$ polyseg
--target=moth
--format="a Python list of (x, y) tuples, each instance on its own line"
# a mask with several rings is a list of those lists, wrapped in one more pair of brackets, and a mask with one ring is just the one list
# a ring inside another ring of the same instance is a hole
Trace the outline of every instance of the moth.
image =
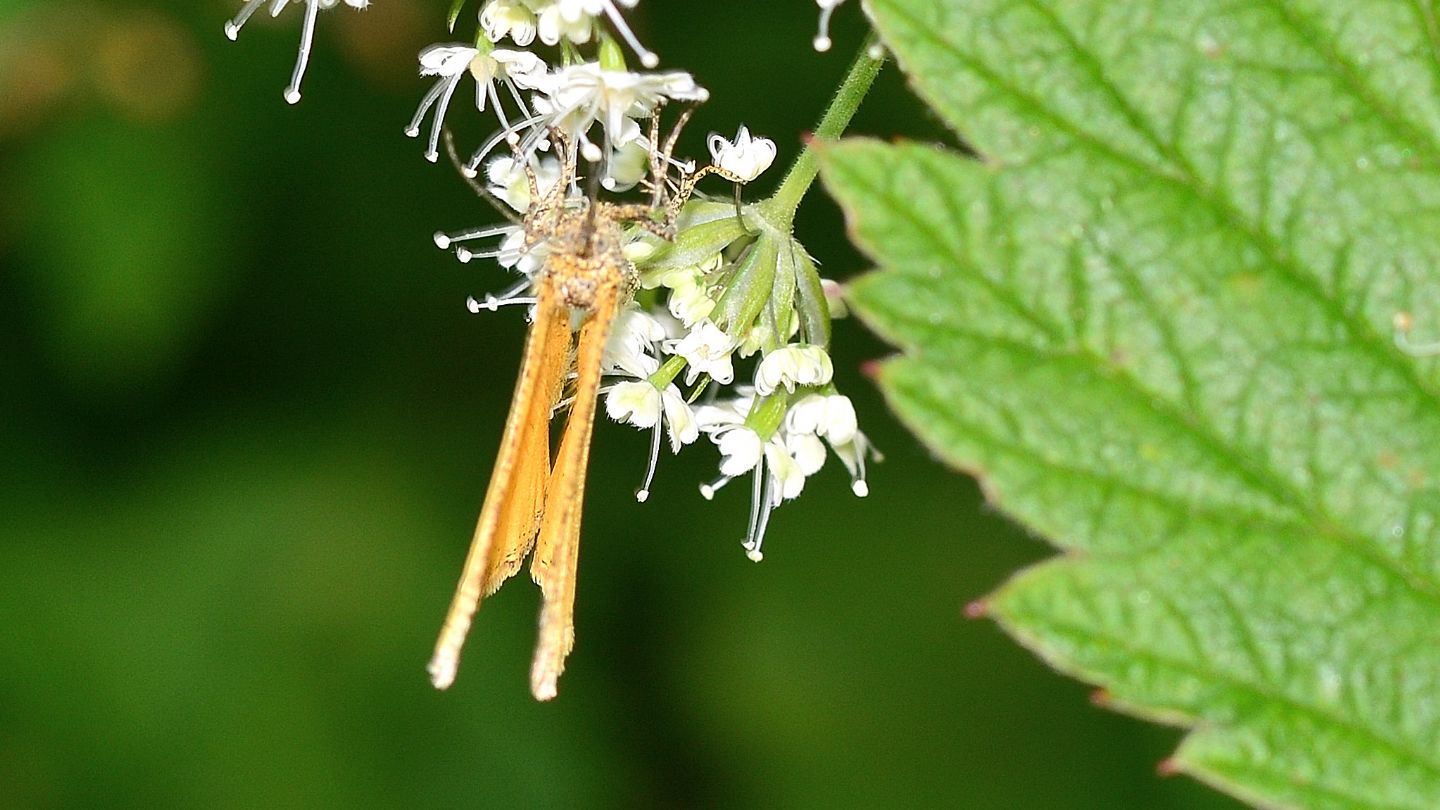
[[(543, 593), (539, 635), (530, 673), (531, 692), (538, 701), (552, 699), (574, 641), (573, 615), (583, 498), (605, 345), (618, 312), (628, 303), (636, 286), (636, 271), (624, 253), (627, 226), (638, 226), (668, 241), (674, 238), (681, 209), (702, 177), (712, 173), (739, 182), (732, 173), (711, 165), (697, 171), (687, 165), (673, 178), (672, 149), (693, 108), (684, 111), (663, 146), (659, 145), (659, 110), (652, 114), (649, 163), (650, 203), (615, 203), (598, 200), (593, 177), (589, 195), (577, 195), (576, 152), (565, 133), (553, 129), (549, 136), (564, 165), (558, 180), (542, 197), (535, 173), (521, 156), (531, 200), (523, 220), (525, 250), (545, 245), (547, 260), (533, 277), (534, 314), (495, 465), (462, 574), (427, 669), (436, 688), (447, 689), (456, 676), (461, 650), (479, 603), (519, 570), (526, 556), (531, 555), (530, 574)], [(550, 453), (550, 418), (573, 378), (572, 403), (557, 451)]]

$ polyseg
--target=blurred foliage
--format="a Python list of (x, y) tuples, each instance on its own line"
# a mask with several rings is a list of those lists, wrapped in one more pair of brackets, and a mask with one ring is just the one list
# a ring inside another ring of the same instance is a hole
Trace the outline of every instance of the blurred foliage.
[[(1190, 783), (1154, 775), (1178, 735), (1103, 712), (987, 624), (963, 622), (961, 606), (1046, 549), (985, 509), (971, 481), (942, 471), (893, 421), (858, 369), (884, 349), (854, 323), (837, 324), (836, 372), (888, 460), (871, 474), (872, 497), (854, 499), (837, 464), (776, 515), (762, 566), (743, 557), (744, 492), (704, 503), (694, 488), (713, 471), (703, 452), (666, 460), (650, 503), (633, 502), (647, 437), (607, 423), (596, 434), (578, 609), (579, 643), (557, 703), (534, 705), (525, 688), (537, 600), (524, 586), (505, 590), (481, 612), (461, 679), (447, 695), (433, 692), (422, 669), (472, 529), (512, 385), (523, 328), (517, 313), (470, 316), (463, 299), (495, 286), (492, 269), (461, 265), (432, 246), (430, 233), (491, 218), (449, 170), (428, 165), (401, 132), (425, 83), (414, 76), (413, 55), (443, 30), (444, 4), (381, 0), (365, 14), (336, 11), (324, 18), (304, 102), (291, 109), (279, 98), (295, 49), (295, 20), (261, 21), (232, 44), (219, 31), (236, 2), (0, 0), (0, 295), (0, 368), (0, 805), (18, 807), (721, 806), (1193, 808), (1232, 806)], [(863, 34), (858, 8), (841, 10), (833, 55), (812, 54), (813, 3), (647, 1), (630, 18), (646, 42), (713, 91), (685, 143), (697, 155), (707, 129), (730, 132), (742, 121), (792, 155)], [(945, 139), (893, 72), (883, 78), (854, 127), (859, 133)], [(802, 210), (798, 231), (832, 277), (862, 271), (833, 205), (818, 195)]]

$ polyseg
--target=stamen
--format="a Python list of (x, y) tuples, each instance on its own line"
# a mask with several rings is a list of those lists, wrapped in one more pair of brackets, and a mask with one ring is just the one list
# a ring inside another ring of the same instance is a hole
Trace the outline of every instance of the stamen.
[(467, 298), (467, 307), (471, 313), (478, 314), (483, 310), (494, 312), (503, 306), (518, 305), (532, 305), (538, 303), (534, 296), (498, 298), (492, 294), (487, 294), (483, 303), (472, 297)]
[(658, 56), (641, 45), (612, 2), (605, 2), (604, 7), (607, 16), (621, 37), (640, 57), (642, 64), (647, 68), (652, 69), (658, 66), (659, 60)]
[(232, 41), (236, 41), (240, 30), (260, 6), (264, 4), (265, 0), (248, 0), (233, 19), (225, 23), (224, 32), (227, 38)]
[(852, 492), (857, 497), (867, 497), (869, 493), (868, 483), (866, 481), (866, 457), (869, 451), (868, 445), (863, 446), (859, 443), (863, 440), (857, 437), (857, 465), (856, 472), (852, 477)]
[[(485, 158), (502, 140), (509, 141), (513, 137), (517, 137), (517, 133), (544, 120), (546, 116), (537, 114), (517, 122), (507, 129), (502, 129), (485, 142), (477, 152), (473, 154), (470, 160), (464, 168), (466, 176), (473, 178), (478, 176), (478, 168)], [(522, 153), (527, 150), (521, 148)]]
[(615, 150), (608, 128), (604, 132), (604, 140), (602, 156), (602, 165), (600, 169), (600, 183), (606, 190), (613, 191), (618, 185), (612, 175), (613, 161), (615, 154)]
[(462, 246), (456, 249), (456, 259), (462, 263), (468, 263), (474, 259), (491, 259), (500, 257), (506, 255), (507, 251), (503, 248), (496, 248), (492, 250), (474, 252)]
[(492, 109), (500, 122), (503, 129), (508, 130), (510, 126), (510, 121), (505, 113), (496, 88), (496, 84), (493, 80), (482, 85), (477, 83), (477, 106), (483, 111), (485, 104), (485, 98), (489, 98), (492, 104)]
[(432, 126), (427, 150), (424, 155), (427, 161), (434, 163), (438, 162), (439, 153), (438, 147), (444, 120), (455, 91), (462, 76), (457, 75), (442, 85), (443, 91), (439, 98)]
[(656, 471), (661, 443), (662, 427), (663, 419), (657, 421), (652, 431), (652, 438), (650, 454), (646, 472), (641, 488), (636, 493), (637, 501), (643, 503), (647, 501), (650, 493), (650, 488)]
[[(763, 560), (762, 546), (770, 515), (775, 507), (775, 488), (772, 476), (767, 474), (763, 476), (764, 482), (764, 502), (759, 511), (758, 520), (753, 526), (749, 537), (743, 546), (746, 550), (746, 557), (752, 561), (759, 562)], [(759, 497), (761, 493), (761, 487), (757, 486), (755, 491), (756, 497), (756, 503), (752, 505), (752, 514), (759, 503)], [(762, 473), (757, 470), (756, 477), (757, 482), (762, 480)]]
[(766, 498), (767, 493), (764, 492), (764, 459), (753, 473), (752, 499), (750, 515), (747, 527), (747, 535), (741, 546), (747, 550), (747, 556), (755, 547), (755, 538), (762, 508), (762, 498)]
[(701, 484), (699, 488), (700, 494), (707, 500), (713, 500), (715, 494), (728, 483), (733, 480), (733, 477), (727, 476), (722, 476), (714, 481), (707, 484)]
[[(514, 82), (507, 77), (503, 83), (510, 93), (522, 115), (522, 117), (532, 115), (533, 111), (520, 92)], [(518, 141), (518, 135), (512, 135), (511, 137)], [(497, 99), (496, 105), (498, 110), (501, 107)]]
[(425, 94), (414, 116), (403, 132), (409, 137), (418, 137), (420, 130), (420, 124), (427, 112), (444, 90), (445, 82), (437, 82)]
[(442, 232), (436, 232), (433, 236), (436, 246), (441, 249), (448, 249), (452, 243), (506, 234), (513, 230), (515, 226), (505, 225), (503, 226), (488, 226), (449, 234)]
[(814, 49), (818, 52), (825, 52), (829, 50), (833, 44), (828, 31), (831, 16), (836, 5), (830, 5), (821, 7), (818, 33), (813, 42)]
[(301, 33), (300, 47), (290, 86), (286, 90), (284, 96), (286, 101), (293, 105), (301, 100), (300, 86), (307, 68), (311, 50), (313, 45), (314, 31), (319, 9), (319, 0), (306, 0), (306, 6), (305, 17)]
[(600, 147), (588, 140), (582, 132), (581, 137), (583, 143), (580, 150), (581, 156), (591, 163), (597, 163), (604, 157), (603, 152)]

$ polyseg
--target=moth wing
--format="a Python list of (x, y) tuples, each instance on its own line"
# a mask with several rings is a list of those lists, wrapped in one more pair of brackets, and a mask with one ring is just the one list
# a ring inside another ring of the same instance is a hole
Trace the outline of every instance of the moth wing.
[(460, 652), (478, 604), (516, 570), (535, 537), (544, 508), (549, 466), (549, 416), (560, 391), (568, 356), (569, 338), (568, 312), (557, 295), (542, 286), (495, 465), (462, 574), (427, 669), (436, 688), (445, 689), (453, 682), (458, 666)]
[(618, 291), (612, 287), (600, 290), (588, 321), (582, 326), (577, 340), (576, 357), (577, 380), (574, 400), (556, 458), (550, 484), (548, 506), (541, 521), (531, 573), (542, 589), (543, 599), (538, 640), (531, 672), (531, 690), (538, 700), (549, 700), (556, 695), (558, 678), (563, 671), (565, 659), (574, 645), (573, 614), (580, 527), (589, 454), (602, 369), (603, 350), (618, 306)]

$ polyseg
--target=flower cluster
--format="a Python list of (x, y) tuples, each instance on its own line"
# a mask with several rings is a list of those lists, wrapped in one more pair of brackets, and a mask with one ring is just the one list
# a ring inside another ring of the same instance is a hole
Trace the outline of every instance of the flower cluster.
[[(829, 315), (823, 283), (809, 254), (757, 206), (694, 198), (683, 210), (672, 242), (632, 227), (624, 251), (633, 264), (638, 290), (617, 319), (605, 351), (604, 406), (609, 417), (651, 433), (649, 460), (636, 498), (647, 500), (663, 445), (675, 453), (706, 436), (720, 452), (720, 476), (700, 489), (707, 498), (737, 477), (752, 475), (753, 500), (744, 549), (758, 561), (770, 513), (784, 501), (796, 497), (832, 452), (850, 472), (854, 493), (866, 495), (865, 464), (872, 453), (849, 399), (835, 389), (827, 346)], [(669, 102), (702, 102), (708, 94), (685, 72), (630, 72), (609, 26), (649, 68), (654, 55), (637, 42), (617, 12), (636, 3), (492, 0), (481, 7), (477, 45), (435, 45), (421, 54), (422, 74), (437, 77), (406, 132), (416, 137), (433, 108), (425, 157), (435, 161), (450, 99), (467, 73), (477, 82), (476, 109), (494, 116), (498, 128), (460, 167), (469, 177), (483, 176), (488, 193), (519, 213), (531, 202), (526, 166), (542, 196), (576, 154), (549, 155), (551, 139), (558, 139), (592, 166), (605, 190), (621, 191), (641, 183), (655, 162), (672, 159), (646, 124)], [(516, 275), (505, 291), (469, 302), (473, 311), (534, 304), (533, 281), (544, 265), (545, 241), (527, 242), (522, 226), (503, 225), (435, 237), (439, 247), (455, 246), (458, 259), (493, 258)], [(751, 182), (776, 160), (776, 144), (741, 127), (733, 140), (714, 133), (709, 137), (710, 167), (738, 184)], [(564, 45), (560, 64), (551, 66), (530, 45)], [(494, 237), (499, 246), (478, 253), (456, 243)], [(572, 58), (591, 42), (599, 53), (593, 61)], [(687, 172), (694, 165), (673, 160)]]
[[(707, 499), (736, 478), (751, 476), (752, 504), (744, 548), (758, 562), (769, 518), (775, 507), (799, 494), (832, 453), (848, 471), (855, 495), (866, 495), (865, 462), (875, 454), (857, 426), (853, 404), (835, 388), (828, 346), (831, 309), (814, 261), (791, 235), (788, 216), (762, 203), (742, 204), (739, 189), (765, 172), (776, 159), (775, 143), (740, 127), (736, 137), (709, 136), (710, 163), (698, 172), (693, 162), (672, 158), (676, 138), (661, 139), (658, 121), (666, 104), (703, 102), (709, 94), (685, 71), (653, 71), (660, 60), (637, 40), (621, 13), (639, 0), (484, 0), (479, 7), (473, 42), (436, 43), (419, 53), (419, 74), (434, 80), (404, 132), (424, 139), (424, 158), (437, 163), (460, 85), (474, 81), (474, 109), (492, 121), (492, 132), (466, 157), (454, 156), (461, 172), (507, 216), (508, 223), (434, 235), (437, 247), (453, 250), (460, 262), (492, 258), (513, 277), (501, 292), (467, 302), (475, 313), (513, 305), (531, 307), (553, 245), (533, 220), (538, 207), (582, 208), (595, 205), (596, 186), (616, 195), (638, 186), (648, 202), (627, 205), (656, 215), (630, 217), (623, 246), (634, 288), (613, 322), (603, 358), (605, 412), (614, 420), (651, 432), (649, 462), (636, 498), (646, 501), (664, 443), (675, 453), (705, 437), (719, 450), (719, 477), (699, 488)], [(297, 101), (318, 13), (339, 4), (363, 9), (369, 0), (298, 0), (306, 7), (300, 54), (286, 99)], [(735, 183), (733, 201), (692, 196), (695, 181), (711, 173)], [(278, 15), (289, 0), (247, 0), (225, 31), (232, 39), (261, 5)], [(819, 0), (825, 19), (840, 0)], [(628, 52), (647, 70), (633, 71), (625, 64)], [(475, 240), (491, 240), (487, 249), (470, 249)]]
[[(874, 453), (857, 424), (853, 405), (833, 384), (833, 365), (826, 348), (830, 310), (826, 294), (834, 285), (819, 278), (814, 262), (788, 233), (775, 231), (759, 206), (695, 199), (684, 209), (674, 241), (661, 240), (638, 227), (626, 234), (625, 254), (632, 263), (638, 290), (615, 320), (604, 353), (604, 406), (610, 418), (651, 433), (649, 459), (636, 499), (647, 500), (664, 444), (675, 454), (706, 436), (720, 453), (719, 477), (699, 487), (706, 499), (736, 478), (752, 475), (752, 505), (744, 545), (747, 555), (758, 562), (771, 511), (800, 492), (832, 452), (849, 472), (855, 495), (867, 495), (866, 462)], [(436, 233), (436, 245), (454, 250), (461, 261), (492, 257), (515, 275), (505, 292), (469, 301), (472, 312), (537, 303), (532, 292), (547, 249), (544, 240), (526, 248), (523, 227), (507, 224), (454, 233)], [(775, 157), (774, 143), (742, 128), (735, 139), (710, 136), (711, 164), (733, 178), (749, 181), (767, 169)], [(488, 193), (520, 212), (530, 201), (529, 179), (514, 157), (495, 157), (484, 166)], [(545, 194), (561, 177), (560, 158), (529, 158), (538, 193)], [(481, 238), (496, 239), (497, 248), (476, 253), (458, 243)]]

